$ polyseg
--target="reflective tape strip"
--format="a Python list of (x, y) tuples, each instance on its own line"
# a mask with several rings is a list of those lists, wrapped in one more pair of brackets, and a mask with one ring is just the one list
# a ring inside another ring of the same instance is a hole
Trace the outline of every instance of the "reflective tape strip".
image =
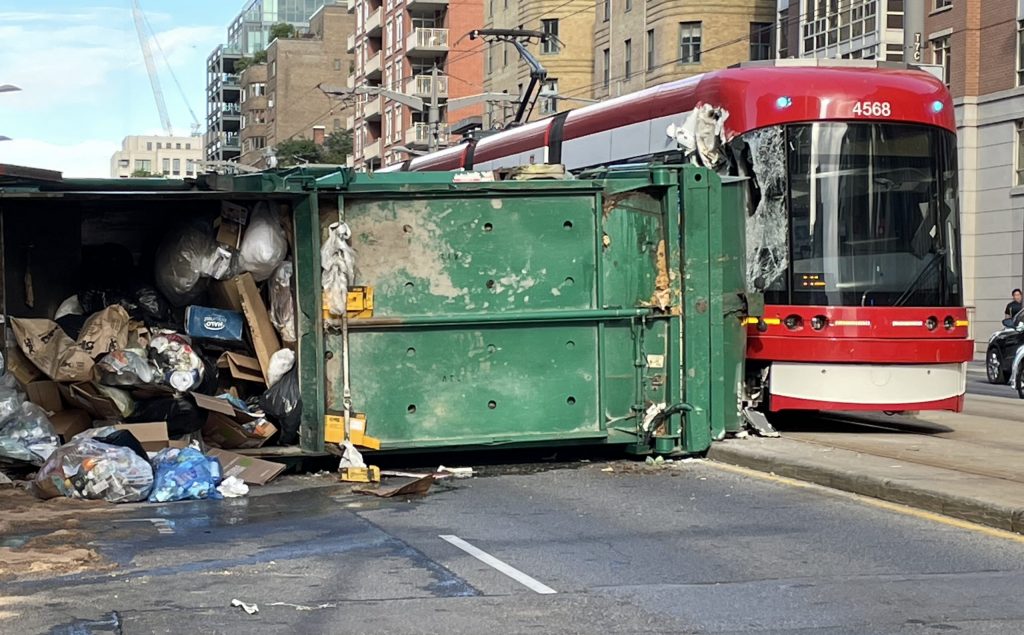
[(955, 322), (955, 326), (958, 327), (965, 327), (969, 325), (969, 321), (967, 320), (956, 320)]
[(832, 324), (835, 326), (870, 326), (871, 322), (867, 320), (835, 320)]
[(892, 324), (893, 327), (919, 327), (924, 326), (924, 321), (915, 321), (911, 320), (909, 321), (893, 321)]

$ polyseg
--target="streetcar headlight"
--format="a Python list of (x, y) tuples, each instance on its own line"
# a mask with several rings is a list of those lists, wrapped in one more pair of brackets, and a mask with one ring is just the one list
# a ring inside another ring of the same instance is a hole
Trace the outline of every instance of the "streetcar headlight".
[(802, 318), (798, 315), (793, 314), (785, 318), (784, 323), (786, 327), (790, 330), (799, 330), (803, 326)]
[(793, 102), (792, 98), (788, 96), (781, 96), (776, 99), (775, 105), (779, 109), (784, 109), (788, 108), (792, 106)]
[(951, 316), (946, 316), (944, 320), (944, 326), (946, 330), (953, 330), (956, 326), (955, 319)]
[(816, 315), (811, 320), (811, 327), (815, 330), (821, 330), (825, 328), (828, 324), (828, 320), (826, 316), (820, 315)]
[(929, 331), (933, 331), (937, 328), (938, 324), (938, 320), (935, 316), (931, 316), (927, 319), (925, 324)]
[(933, 113), (939, 113), (943, 111), (945, 106), (943, 102), (939, 100), (935, 100), (931, 105), (931, 109)]

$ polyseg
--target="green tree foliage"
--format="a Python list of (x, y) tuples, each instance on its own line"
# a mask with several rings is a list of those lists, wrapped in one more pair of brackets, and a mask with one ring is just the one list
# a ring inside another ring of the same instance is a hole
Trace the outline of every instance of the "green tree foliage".
[(338, 165), (344, 165), (352, 149), (351, 133), (346, 130), (339, 130), (327, 136), (322, 146), (316, 145), (314, 141), (304, 138), (291, 139), (277, 144), (276, 149), (276, 155), (279, 167), (286, 167), (308, 163), (314, 163)]
[(145, 178), (146, 177), (162, 177), (162, 175), (156, 174), (151, 173), (145, 170), (134, 170), (131, 175), (133, 177)]
[(267, 60), (267, 54), (265, 50), (261, 50), (256, 52), (252, 57), (243, 57), (235, 62), (235, 72), (240, 73), (254, 65), (261, 64), (265, 64)]
[(321, 163), (343, 165), (352, 151), (352, 143), (351, 132), (347, 130), (339, 130), (332, 133), (325, 138), (325, 142), (321, 150)]
[(292, 24), (286, 23), (279, 23), (272, 26), (269, 31), (270, 41), (277, 39), (284, 39), (293, 38), (296, 34), (295, 28)]

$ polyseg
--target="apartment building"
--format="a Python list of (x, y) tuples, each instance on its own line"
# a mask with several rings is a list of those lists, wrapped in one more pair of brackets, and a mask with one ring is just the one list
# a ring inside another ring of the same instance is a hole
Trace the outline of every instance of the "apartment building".
[[(555, 96), (569, 94), (588, 100), (590, 96), (589, 88), (592, 81), (594, 58), (593, 32), (594, 28), (594, 0), (486, 0), (484, 19), (486, 28), (524, 29), (553, 34), (559, 41), (542, 45), (534, 44), (528, 47), (547, 72), (547, 78), (540, 92), (554, 96), (538, 100), (530, 119), (545, 117), (584, 102), (564, 101)], [(485, 48), (484, 75), (484, 91), (521, 96), (529, 82), (529, 68), (512, 44), (494, 43)], [(518, 104), (492, 102), (486, 105), (485, 127), (501, 126), (509, 122)]]
[(936, 0), (790, 0), (779, 12), (779, 57), (812, 57), (842, 59), (868, 59), (899, 62), (904, 61), (904, 2), (926, 2), (934, 4)]
[(929, 4), (924, 27), (925, 62), (941, 65), (954, 100), (958, 131), (962, 248), (966, 302), (976, 306), (975, 325), (978, 352), (984, 352), (986, 335), (998, 328), (1011, 289), (1024, 286), (1024, 0), (921, 0)]
[(268, 46), (270, 29), (274, 24), (287, 23), (304, 32), (308, 27), (310, 17), (324, 4), (324, 0), (246, 0), (245, 6), (228, 27), (226, 44), (217, 46), (208, 57), (206, 66), (207, 108), (205, 151), (207, 160), (237, 160), (241, 152), (241, 90), (238, 63), (243, 57), (250, 57)]
[(292, 38), (276, 39), (266, 47), (267, 63), (249, 65), (240, 75), (241, 151), (239, 162), (257, 167), (268, 167), (269, 150), (281, 142), (297, 138), (313, 139), (315, 130), (324, 130), (326, 134), (344, 129), (345, 121), (351, 110), (346, 103), (329, 99), (317, 85), (342, 86), (354, 65), (352, 54), (347, 51), (347, 41), (354, 32), (354, 18), (345, 5), (329, 3), (317, 10), (309, 19), (308, 30)]
[(594, 30), (595, 57), (590, 97), (602, 99), (632, 92), (647, 87), (725, 67), (747, 60), (773, 59), (776, 0), (727, 0), (700, 2), (681, 2), (670, 0), (601, 0), (597, 3)]
[[(417, 110), (401, 100), (400, 95), (422, 98), (427, 105), (435, 95), (440, 105), (436, 144), (443, 148), (451, 139), (451, 124), (479, 122), (483, 106), (476, 104), (449, 112), (447, 99), (479, 95), (483, 81), (482, 56), (473, 51), (479, 44), (464, 37), (468, 32), (481, 27), (483, 20), (482, 0), (350, 0), (349, 6), (355, 15), (355, 33), (348, 39), (347, 50), (355, 54), (355, 64), (348, 81), (348, 87), (376, 87), (394, 94), (362, 95), (356, 101), (356, 110), (349, 122), (353, 133), (354, 164), (357, 168), (372, 169), (404, 160), (409, 156), (408, 150), (418, 151), (430, 147), (433, 135), (427, 109)], [(437, 80), (432, 78), (436, 66)]]
[(201, 171), (200, 164), (204, 160), (203, 143), (203, 136), (128, 136), (122, 140), (122, 149), (113, 153), (110, 164), (110, 177), (115, 178), (127, 178), (134, 175), (145, 176), (165, 176), (171, 178), (193, 178)]

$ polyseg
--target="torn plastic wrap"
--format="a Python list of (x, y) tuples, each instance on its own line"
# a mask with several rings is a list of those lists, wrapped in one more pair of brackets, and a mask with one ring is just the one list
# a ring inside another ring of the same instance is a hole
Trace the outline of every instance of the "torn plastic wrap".
[(60, 441), (45, 412), (42, 408), (31, 402), (23, 402), (9, 417), (0, 424), (0, 456), (41, 466), (59, 446)]
[(293, 268), (293, 263), (285, 260), (275, 271), (270, 283), (270, 315), (272, 323), (278, 331), (285, 343), (296, 343), (295, 314), (295, 304), (292, 290)]
[(787, 182), (785, 136), (783, 128), (778, 125), (744, 134), (743, 139), (749, 149), (750, 169), (760, 196), (753, 214), (748, 217), (746, 223), (747, 263), (746, 283), (749, 290), (767, 289), (787, 272), (789, 254), (788, 241), (788, 217), (786, 203)]
[(287, 255), (288, 243), (277, 212), (264, 202), (260, 202), (255, 207), (239, 248), (238, 263), (241, 271), (251, 273), (256, 281), (264, 281), (271, 277)]
[(708, 104), (702, 104), (692, 110), (680, 126), (670, 125), (667, 130), (668, 136), (674, 139), (684, 151), (686, 158), (696, 165), (710, 168), (721, 174), (727, 174), (730, 167), (728, 157), (724, 150), (728, 141), (725, 124), (729, 116), (728, 110)]
[(354, 252), (347, 242), (351, 235), (351, 231), (345, 222), (331, 224), (329, 229), (328, 236), (321, 249), (321, 262), (323, 271), (322, 282), (328, 313), (335, 316), (345, 315), (347, 304), (347, 295), (349, 287), (354, 284), (355, 274)]

